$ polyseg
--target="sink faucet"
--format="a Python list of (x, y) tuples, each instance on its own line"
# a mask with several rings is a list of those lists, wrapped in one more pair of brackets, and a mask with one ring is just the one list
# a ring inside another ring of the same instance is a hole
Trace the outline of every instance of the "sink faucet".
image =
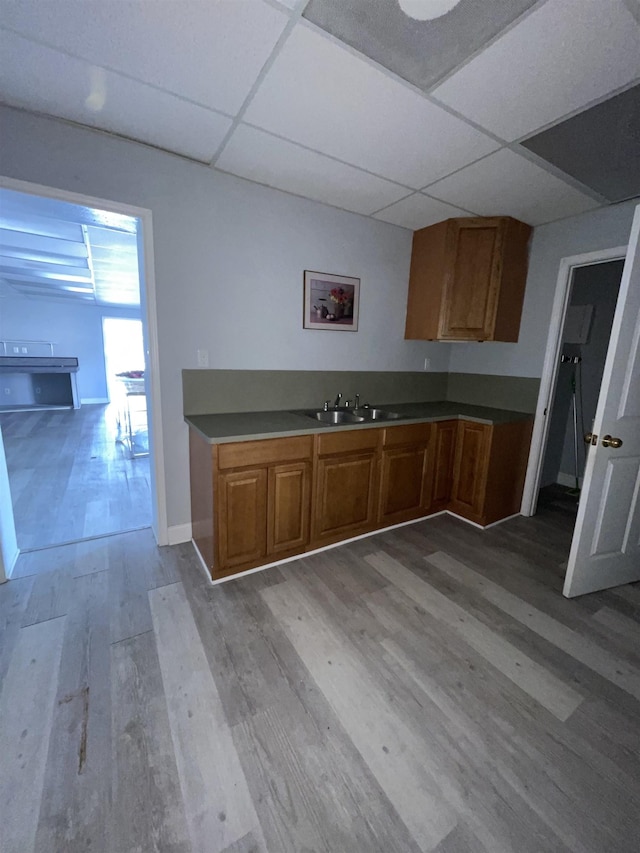
[(334, 408), (338, 408), (341, 400), (342, 399), (342, 395), (339, 391), (334, 402)]
[(356, 392), (354, 399), (354, 409), (358, 409), (360, 405), (360, 395)]

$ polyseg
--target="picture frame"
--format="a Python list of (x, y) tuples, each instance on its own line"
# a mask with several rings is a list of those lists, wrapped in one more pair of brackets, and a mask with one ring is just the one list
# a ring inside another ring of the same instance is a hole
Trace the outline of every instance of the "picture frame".
[(360, 278), (358, 278), (315, 271), (304, 270), (304, 304), (303, 329), (310, 329), (354, 332), (358, 330)]

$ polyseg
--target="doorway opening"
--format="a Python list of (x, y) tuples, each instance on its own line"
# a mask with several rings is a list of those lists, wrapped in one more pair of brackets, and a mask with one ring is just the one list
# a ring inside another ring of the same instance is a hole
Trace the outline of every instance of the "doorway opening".
[(547, 416), (549, 424), (537, 495), (537, 507), (564, 514), (569, 525), (574, 526), (581, 493), (588, 446), (584, 437), (592, 432), (625, 259), (618, 259), (574, 267), (570, 277), (569, 294), (555, 367), (555, 390)]
[[(166, 544), (167, 536), (157, 370), (157, 331), (149, 212), (64, 192), (2, 178), (0, 185), (1, 204), (0, 243), (11, 251), (2, 251), (0, 339), (11, 342), (4, 355), (12, 356), (15, 344), (31, 372), (36, 370), (35, 360), (47, 354), (52, 362), (71, 356), (77, 366), (74, 381), (78, 391), (72, 402), (44, 406), (42, 398), (31, 395), (17, 411), (0, 412), (3, 444), (9, 473), (10, 494), (3, 490), (2, 505), (13, 513), (20, 550), (35, 550), (152, 525), (158, 544)], [(31, 386), (44, 386), (37, 376), (10, 382), (13, 366), (3, 359), (1, 381), (16, 395)], [(118, 393), (137, 397), (127, 418)], [(115, 378), (118, 373), (134, 375)]]
[(116, 431), (116, 441), (124, 447), (132, 460), (149, 455), (147, 395), (145, 385), (145, 365), (142, 322), (140, 320), (117, 317), (103, 317), (102, 325), (106, 378), (110, 407), (110, 417)]

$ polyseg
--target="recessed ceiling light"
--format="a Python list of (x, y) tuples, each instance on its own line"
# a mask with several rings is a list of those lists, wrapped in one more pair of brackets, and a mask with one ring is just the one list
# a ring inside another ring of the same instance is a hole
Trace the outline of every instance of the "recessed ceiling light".
[(433, 20), (446, 14), (452, 10), (461, 0), (398, 0), (399, 6), (406, 15), (414, 19), (421, 21)]

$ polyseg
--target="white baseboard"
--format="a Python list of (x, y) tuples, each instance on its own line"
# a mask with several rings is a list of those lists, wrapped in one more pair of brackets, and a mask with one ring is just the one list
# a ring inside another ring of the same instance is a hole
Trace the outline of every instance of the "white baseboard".
[[(363, 539), (375, 536), (396, 529), (432, 519), (447, 514), (482, 531), (522, 515), (517, 513), (483, 527), (478, 524), (448, 510), (444, 510), (433, 514), (372, 531), (308, 551), (304, 552), (282, 559), (215, 580), (211, 579), (210, 572), (195, 541), (191, 539), (199, 564), (212, 585), (218, 585), (274, 567), (298, 560), (339, 547)], [(169, 529), (171, 537), (171, 531), (189, 527), (191, 525), (181, 525)], [(178, 542), (170, 541), (170, 544), (178, 544)]]
[(168, 527), (168, 545), (176, 545), (191, 541), (192, 537), (192, 527), (191, 523), (186, 523), (184, 524), (176, 525)]
[(100, 404), (105, 404), (109, 403), (109, 399), (106, 397), (97, 397), (95, 398), (81, 398), (80, 402), (82, 406), (83, 405)]
[[(556, 477), (556, 482), (560, 485), (570, 488), (575, 488), (575, 475), (568, 474), (561, 472), (559, 472)], [(579, 477), (579, 487), (581, 490), (583, 483), (583, 478)]]
[(12, 556), (8, 557), (7, 562), (4, 567), (5, 571), (5, 579), (7, 580), (11, 578), (13, 570), (20, 554), (20, 549), (16, 547), (15, 551)]

